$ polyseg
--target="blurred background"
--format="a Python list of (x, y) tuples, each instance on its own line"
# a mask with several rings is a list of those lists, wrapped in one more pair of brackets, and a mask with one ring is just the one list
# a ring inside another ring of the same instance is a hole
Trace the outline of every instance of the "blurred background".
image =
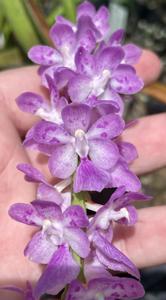
[[(133, 101), (128, 100), (126, 112), (126, 119), (132, 119), (151, 114), (166, 112), (166, 29), (166, 0), (90, 0), (98, 7), (103, 4), (110, 8), (111, 14), (110, 24), (112, 32), (122, 26), (126, 31), (126, 42), (131, 41), (144, 48), (147, 48), (157, 53), (161, 59), (164, 67), (161, 76), (158, 81), (147, 87), (140, 93), (134, 97)], [(76, 5), (83, 1), (77, 0), (0, 0), (0, 70), (2, 70), (32, 64), (28, 60), (26, 54), (28, 50), (32, 45), (41, 44), (50, 44), (49, 35), (49, 28), (54, 22), (57, 15), (63, 15), (74, 22)], [(160, 266), (157, 268), (143, 270), (143, 280), (147, 292), (144, 300), (166, 300), (166, 266)], [(151, 174), (147, 174), (141, 177), (144, 192), (153, 196), (153, 199), (149, 205), (162, 205), (166, 204), (166, 169), (164, 168), (154, 172)]]

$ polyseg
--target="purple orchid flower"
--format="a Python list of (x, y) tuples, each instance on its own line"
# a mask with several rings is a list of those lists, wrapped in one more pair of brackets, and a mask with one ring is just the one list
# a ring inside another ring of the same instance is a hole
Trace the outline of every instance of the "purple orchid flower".
[(60, 17), (56, 23), (52, 27), (50, 31), (50, 37), (54, 44), (55, 48), (48, 46), (40, 45), (34, 46), (29, 50), (28, 55), (29, 59), (38, 64), (42, 66), (39, 71), (40, 75), (42, 75), (44, 85), (47, 86), (47, 83), (45, 79), (45, 75), (47, 74), (53, 77), (54, 72), (59, 68), (66, 68), (71, 71), (76, 69), (75, 64), (75, 54), (78, 48), (82, 46), (86, 49), (91, 52), (96, 46), (96, 40), (100, 33), (94, 25), (91, 19), (88, 15), (83, 15), (79, 18), (75, 31), (75, 26), (72, 26), (70, 22), (66, 22), (64, 18)]
[(14, 292), (19, 294), (23, 296), (22, 300), (36, 300), (38, 299), (34, 297), (32, 287), (30, 283), (28, 282), (27, 282), (25, 290), (24, 289), (13, 286), (8, 286), (0, 287), (1, 290)]
[(135, 201), (147, 201), (151, 199), (151, 197), (140, 193), (129, 192), (127, 193), (126, 194), (125, 187), (121, 187), (116, 190), (112, 195), (109, 200), (106, 204), (102, 206), (93, 204), (88, 204), (87, 202), (87, 208), (91, 209), (92, 210), (98, 210), (90, 223), (89, 228), (90, 232), (96, 229), (100, 230), (104, 235), (105, 233), (106, 235), (107, 229), (110, 236), (110, 227), (112, 227), (112, 221), (117, 222), (121, 224), (130, 225), (134, 225), (137, 221), (137, 213), (136, 209), (131, 203)]
[(102, 96), (107, 88), (112, 91), (114, 97), (113, 99), (109, 98), (108, 99), (116, 101), (117, 95), (120, 94), (125, 94), (130, 95), (135, 93), (141, 90), (143, 86), (143, 82), (136, 74), (135, 69), (131, 66), (126, 64), (122, 64), (124, 57), (124, 52), (122, 47), (109, 47), (105, 48), (93, 55), (89, 53), (83, 48), (79, 48), (76, 54), (75, 60), (78, 74), (77, 74), (70, 79), (68, 85), (68, 92), (70, 97), (73, 102), (86, 102), (86, 99), (92, 96), (99, 96), (102, 100)]
[(124, 38), (125, 31), (123, 29), (119, 29), (113, 33), (109, 39), (108, 43), (105, 45), (110, 46), (122, 46), (122, 48), (123, 48), (125, 54), (122, 63), (129, 64), (129, 65), (133, 65), (137, 63), (141, 56), (142, 52), (141, 48), (131, 43), (123, 45), (123, 47), (122, 44), (122, 42)]
[(37, 200), (41, 200), (53, 202), (61, 207), (62, 211), (63, 211), (68, 207), (71, 205), (71, 192), (69, 191), (64, 191), (66, 188), (70, 186), (71, 182), (71, 178), (68, 178), (55, 184), (54, 186), (48, 183), (44, 176), (40, 171), (28, 164), (23, 163), (25, 164), (21, 164), (17, 165), (17, 169), (25, 174), (25, 178), (28, 182), (32, 182), (40, 184), (39, 185), (37, 189)]
[(107, 37), (110, 30), (110, 15), (109, 11), (105, 6), (101, 6), (97, 12), (94, 5), (88, 1), (85, 1), (79, 5), (77, 9), (77, 19), (78, 21), (80, 17), (85, 16), (89, 16), (97, 29), (100, 33), (101, 36), (99, 40), (97, 41), (99, 41), (106, 38)]
[(41, 96), (35, 93), (29, 92), (25, 92), (20, 95), (16, 100), (19, 107), (22, 111), (33, 114), (47, 121), (56, 122), (54, 123), (60, 124), (62, 123), (61, 112), (62, 110), (67, 104), (68, 103), (65, 97), (60, 97), (58, 90), (52, 79), (52, 78), (47, 75), (46, 74), (46, 78), (50, 93), (50, 102), (46, 100)]
[(100, 191), (105, 187), (108, 182), (109, 178), (108, 170), (115, 165), (119, 158), (119, 153), (117, 145), (111, 140), (122, 133), (124, 126), (124, 122), (118, 115), (112, 114), (104, 115), (91, 125), (91, 109), (88, 105), (82, 104), (72, 104), (65, 107), (62, 112), (62, 118), (64, 123), (64, 127), (48, 122), (40, 122), (36, 128), (33, 136), (37, 143), (49, 145), (54, 147), (54, 151), (50, 157), (48, 165), (52, 175), (59, 178), (67, 178), (74, 173), (74, 192), (78, 192), (84, 190), (95, 190)]
[(35, 234), (25, 249), (24, 254), (31, 260), (37, 263), (48, 264), (54, 253), (58, 252), (61, 245), (69, 245), (79, 256), (84, 258), (88, 255), (89, 251), (89, 242), (87, 236), (81, 228), (87, 227), (89, 222), (88, 219), (83, 210), (80, 206), (74, 205), (69, 207), (62, 213), (61, 209), (58, 205), (53, 202), (44, 201), (40, 200), (36, 200), (29, 204), (20, 203), (12, 205), (9, 210), (9, 215), (15, 220), (28, 225), (33, 225), (42, 229)]
[(120, 300), (127, 300), (131, 299), (132, 300), (137, 299), (144, 296), (144, 291), (143, 287), (137, 280), (129, 278), (121, 278), (110, 276), (110, 278), (100, 278), (94, 279), (89, 281), (86, 287), (81, 284), (78, 280), (76, 280), (71, 283), (67, 294), (65, 300)]

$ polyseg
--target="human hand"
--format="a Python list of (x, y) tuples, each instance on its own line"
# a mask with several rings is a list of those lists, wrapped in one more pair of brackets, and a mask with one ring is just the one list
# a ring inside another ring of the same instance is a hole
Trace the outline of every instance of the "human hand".
[[(11, 285), (24, 286), (26, 280), (30, 280), (33, 284), (41, 274), (41, 267), (27, 260), (23, 255), (23, 251), (25, 246), (29, 240), (33, 230), (27, 226), (16, 222), (9, 218), (8, 213), (9, 206), (13, 203), (18, 202), (31, 202), (35, 197), (35, 185), (25, 182), (22, 175), (16, 168), (17, 163), (30, 162), (49, 177), (45, 158), (41, 155), (23, 148), (21, 144), (21, 139), (27, 130), (34, 123), (35, 118), (20, 111), (15, 102), (15, 98), (21, 93), (27, 91), (36, 92), (42, 94), (46, 91), (40, 88), (40, 80), (36, 73), (36, 67), (29, 67), (0, 73), (0, 101), (1, 113), (0, 124), (1, 128), (0, 133), (0, 193), (1, 197), (0, 204), (0, 239), (1, 243), (0, 254), (1, 258), (0, 283), (3, 285)], [(166, 208), (162, 207), (142, 209), (139, 212), (139, 220), (135, 227), (127, 229), (120, 226), (117, 227), (115, 237), (115, 243), (118, 248), (133, 260), (138, 267), (143, 267), (162, 263), (166, 261), (166, 243), (165, 238), (166, 222), (165, 218)], [(165, 165), (166, 161), (165, 123), (166, 119), (166, 115), (162, 114), (154, 116), (142, 118), (135, 126), (127, 130), (124, 135), (124, 139), (133, 143), (137, 147), (139, 155), (139, 159), (135, 161), (132, 167), (136, 173), (146, 172)], [(148, 51), (143, 54), (141, 61), (137, 67), (138, 74), (148, 83), (157, 78), (161, 69), (159, 59)], [(6, 291), (3, 295), (3, 300), (10, 298)], [(14, 298), (14, 293), (11, 298), (14, 300), (19, 298)]]

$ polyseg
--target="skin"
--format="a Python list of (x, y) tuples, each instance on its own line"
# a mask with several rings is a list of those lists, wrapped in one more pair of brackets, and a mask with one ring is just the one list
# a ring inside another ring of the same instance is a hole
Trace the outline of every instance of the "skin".
[[(25, 258), (22, 253), (31, 236), (35, 229), (31, 227), (16, 222), (8, 217), (8, 209), (11, 204), (17, 202), (30, 202), (35, 198), (36, 185), (24, 181), (23, 174), (16, 169), (17, 163), (30, 162), (46, 174), (49, 180), (49, 174), (46, 163), (47, 161), (45, 157), (32, 151), (23, 148), (21, 144), (21, 139), (32, 125), (37, 119), (31, 115), (21, 112), (18, 108), (15, 102), (15, 98), (21, 93), (27, 91), (31, 91), (47, 96), (46, 91), (40, 87), (40, 79), (36, 72), (36, 67), (27, 67), (9, 71), (1, 72), (0, 77), (0, 109), (1, 113), (0, 124), (0, 223), (0, 255), (1, 259), (0, 276), (0, 284), (5, 285), (11, 285), (24, 286), (26, 280), (30, 280), (33, 284), (38, 279), (41, 273), (41, 267)], [(166, 206), (152, 208), (140, 209), (138, 222), (134, 228), (124, 228), (120, 225), (116, 226), (114, 242), (117, 247), (122, 251), (139, 267), (143, 267), (152, 266), (166, 262), (166, 241), (165, 237), (166, 227)], [(156, 169), (166, 165), (166, 147), (165, 132), (166, 114), (142, 117), (136, 125), (126, 130), (123, 136), (124, 140), (131, 142), (136, 146), (140, 157), (135, 161), (131, 167), (138, 174), (145, 173)], [(149, 51), (145, 50), (136, 68), (138, 73), (144, 80), (146, 85), (157, 79), (162, 69), (161, 63), (156, 55)], [(1, 299), (6, 300), (11, 297), (11, 293), (5, 292), (0, 292)], [(16, 297), (13, 292), (12, 297), (13, 300), (19, 300), (22, 298)]]

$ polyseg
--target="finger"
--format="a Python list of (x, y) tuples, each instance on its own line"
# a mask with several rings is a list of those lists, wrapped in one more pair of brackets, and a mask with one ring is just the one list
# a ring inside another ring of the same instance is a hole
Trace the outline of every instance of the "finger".
[(162, 206), (156, 207), (142, 209), (138, 210), (138, 220), (137, 224), (133, 227), (129, 227), (123, 226), (118, 225), (115, 229), (115, 237), (114, 242), (117, 247), (124, 253), (140, 268), (158, 265), (166, 263), (166, 240), (165, 236), (166, 230), (166, 207)]
[[(21, 162), (29, 162), (24, 152), (18, 135), (10, 120), (5, 115), (1, 107), (0, 130), (0, 188), (0, 246), (1, 267), (0, 270), (0, 285), (11, 285), (24, 286), (27, 280), (34, 282), (39, 278), (41, 271), (39, 266), (29, 261), (24, 257), (23, 252), (26, 245), (30, 239), (34, 229), (22, 224), (16, 222), (8, 216), (8, 210), (11, 204), (17, 202), (28, 202), (34, 199), (35, 191), (35, 186), (31, 185), (24, 181), (22, 174), (16, 169), (16, 165)], [(0, 299), (6, 300), (11, 298), (11, 293), (0, 291)], [(18, 297), (14, 298), (14, 292), (11, 299), (18, 299)]]
[(140, 59), (138, 64), (135, 65), (136, 70), (138, 75), (144, 80), (145, 84), (146, 85), (147, 85), (157, 80), (160, 75), (162, 71), (162, 65), (161, 61), (157, 55), (153, 52), (149, 50), (143, 50), (143, 53)]
[(139, 174), (145, 173), (156, 169), (162, 167), (166, 166), (166, 146), (165, 131), (166, 117), (166, 113), (155, 115), (153, 116), (149, 116), (139, 119), (137, 123), (132, 127), (128, 128), (123, 134), (123, 140), (133, 143), (135, 145), (138, 152), (138, 158), (133, 163), (131, 167), (133, 171)]
[[(40, 78), (37, 74), (37, 67), (27, 67), (23, 68), (1, 72), (0, 77), (0, 101), (5, 105), (7, 110), (10, 117), (13, 121), (18, 129), (22, 132), (23, 131), (27, 131), (27, 129), (31, 127), (36, 118), (20, 111), (19, 110), (15, 102), (16, 97), (23, 92), (28, 91), (36, 92), (40, 94), (45, 94), (47, 90), (40, 86)], [(161, 64), (159, 58), (153, 53), (144, 49), (140, 62), (135, 66), (139, 74), (145, 81), (145, 84), (155, 80), (158, 77), (161, 70)]]

